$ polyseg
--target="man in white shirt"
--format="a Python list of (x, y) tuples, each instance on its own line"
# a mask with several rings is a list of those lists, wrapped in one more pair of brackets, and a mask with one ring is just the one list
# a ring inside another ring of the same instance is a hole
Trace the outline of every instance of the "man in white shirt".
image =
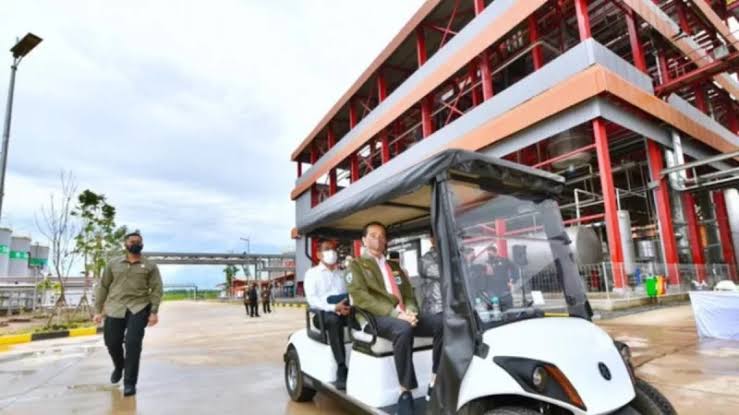
[[(337, 379), (335, 386), (339, 389), (345, 389), (346, 379), (348, 371), (345, 360), (344, 335), (344, 328), (347, 324), (347, 317), (350, 313), (351, 309), (348, 303), (347, 290), (342, 271), (337, 266), (337, 255), (335, 242), (328, 240), (324, 240), (319, 245), (318, 257), (320, 261), (318, 265), (308, 270), (305, 275), (304, 284), (305, 295), (310, 308), (320, 310), (329, 339), (330, 346), (338, 366), (337, 371)], [(332, 301), (338, 296), (345, 296), (340, 302)], [(314, 324), (318, 327), (318, 320), (314, 316)]]

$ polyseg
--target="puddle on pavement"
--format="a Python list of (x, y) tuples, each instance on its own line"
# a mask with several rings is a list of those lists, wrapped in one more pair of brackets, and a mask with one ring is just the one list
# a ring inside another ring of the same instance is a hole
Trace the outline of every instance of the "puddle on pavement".
[(0, 357), (0, 364), (4, 363), (13, 362), (24, 360), (29, 361), (33, 360), (37, 361), (56, 360), (83, 357), (90, 354), (102, 346), (97, 345), (74, 345), (76, 346), (64, 347), (56, 347), (44, 350), (38, 350), (13, 354), (6, 356)]
[(69, 390), (87, 392), (114, 391), (120, 389), (120, 385), (110, 384), (81, 384), (77, 385), (70, 385), (66, 388)]

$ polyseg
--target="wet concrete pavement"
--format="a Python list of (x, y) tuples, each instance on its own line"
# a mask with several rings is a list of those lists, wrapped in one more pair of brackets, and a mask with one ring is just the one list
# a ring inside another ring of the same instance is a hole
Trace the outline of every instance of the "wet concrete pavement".
[[(336, 402), (319, 394), (314, 403), (298, 404), (290, 402), (284, 390), (282, 354), (288, 333), (304, 326), (303, 310), (295, 308), (278, 308), (275, 313), (251, 319), (245, 317), (243, 307), (218, 303), (170, 302), (163, 307), (159, 326), (146, 330), (137, 397), (124, 399), (121, 387), (107, 383), (112, 366), (100, 336), (41, 341), (0, 350), (0, 414), (128, 414), (185, 414), (208, 413), (231, 414), (341, 414), (345, 412)], [(599, 323), (618, 338), (632, 345), (639, 375), (653, 383), (669, 397), (681, 413), (739, 414), (739, 344), (719, 341), (697, 341), (690, 307), (682, 306), (623, 317)]]

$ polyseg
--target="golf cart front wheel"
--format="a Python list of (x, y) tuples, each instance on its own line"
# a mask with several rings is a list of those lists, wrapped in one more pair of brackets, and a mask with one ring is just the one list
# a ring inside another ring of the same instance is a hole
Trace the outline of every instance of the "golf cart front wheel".
[(531, 409), (523, 407), (501, 407), (485, 412), (484, 415), (540, 415), (540, 412), (535, 411)]
[(298, 354), (294, 348), (290, 348), (287, 353), (285, 364), (285, 384), (289, 395), (292, 400), (298, 402), (304, 402), (312, 400), (316, 392), (314, 389), (308, 388), (305, 384), (305, 379), (301, 369)]
[(637, 378), (635, 384), (636, 398), (628, 405), (642, 415), (676, 415), (677, 413), (672, 405), (662, 393), (654, 387), (645, 381)]

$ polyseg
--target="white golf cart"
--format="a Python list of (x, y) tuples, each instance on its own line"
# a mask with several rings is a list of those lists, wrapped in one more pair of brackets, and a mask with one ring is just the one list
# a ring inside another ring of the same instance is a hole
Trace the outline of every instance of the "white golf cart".
[[(376, 220), (387, 224), (389, 238), (435, 233), (439, 254), (444, 316), (444, 348), (431, 402), (423, 400), (425, 386), (414, 391), (416, 413), (517, 414), (674, 414), (673, 407), (658, 391), (633, 374), (628, 346), (613, 341), (608, 334), (590, 321), (592, 314), (578, 270), (572, 258), (571, 245), (556, 200), (563, 187), (562, 177), (477, 153), (449, 150), (378, 183), (365, 179), (338, 193), (298, 220), (298, 229), (303, 236), (358, 240), (364, 224)], [(371, 315), (355, 307), (355, 313), (363, 313), (368, 324), (349, 330), (351, 342), (347, 343), (348, 377), (345, 392), (334, 388), (336, 366), (320, 316), (315, 326), (312, 309), (306, 312), (306, 327), (290, 335), (284, 356), (287, 393), (296, 401), (308, 401), (320, 390), (335, 396), (352, 408), (350, 413), (393, 413), (399, 390), (390, 341), (376, 337)], [(489, 284), (495, 276), (484, 272), (484, 251), (492, 244), (498, 245), (501, 257), (511, 257), (512, 279), (504, 284)], [(415, 338), (413, 358), (420, 386), (428, 383), (431, 369), (431, 338)]]

